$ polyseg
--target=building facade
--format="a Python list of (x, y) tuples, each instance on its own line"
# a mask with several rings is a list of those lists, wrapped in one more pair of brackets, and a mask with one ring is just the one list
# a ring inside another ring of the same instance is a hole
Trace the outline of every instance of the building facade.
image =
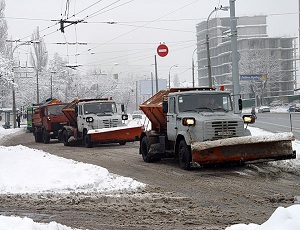
[[(295, 38), (287, 37), (268, 37), (267, 30), (266, 16), (254, 16), (252, 17), (237, 17), (238, 52), (239, 54), (239, 69), (241, 93), (243, 99), (256, 98), (259, 105), (263, 103), (263, 98), (293, 95), (296, 75), (296, 55)], [(230, 18), (214, 18), (207, 21), (203, 21), (196, 26), (197, 32), (197, 46), (198, 86), (208, 86), (208, 65), (206, 36), (208, 36), (213, 86), (217, 87), (223, 84), (227, 90), (232, 90), (233, 85), (232, 78), (230, 24)]]

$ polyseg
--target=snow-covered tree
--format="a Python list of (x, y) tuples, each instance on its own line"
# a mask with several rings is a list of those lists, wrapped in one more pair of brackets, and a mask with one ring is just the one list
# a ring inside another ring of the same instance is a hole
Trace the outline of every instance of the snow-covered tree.
[(66, 95), (66, 91), (68, 84), (68, 74), (69, 70), (66, 66), (68, 62), (61, 57), (58, 53), (54, 53), (53, 59), (49, 60), (49, 67), (47, 73), (48, 79), (47, 79), (49, 87), (48, 91), (48, 95), (50, 98), (51, 94), (51, 79), (52, 81), (52, 97), (61, 100), (65, 101)]
[(9, 47), (7, 46), (11, 46), (11, 44), (9, 45), (7, 45), (6, 41), (8, 36), (7, 29), (8, 31), (7, 23), (5, 19), (4, 10), (6, 5), (4, 0), (0, 0), (0, 19), (1, 17), (0, 24), (0, 52), (1, 56), (5, 57), (9, 56), (9, 50), (12, 50), (7, 48)]
[(280, 74), (280, 62), (279, 53), (274, 50), (264, 48), (263, 44), (257, 43), (250, 49), (239, 50), (240, 55), (239, 68), (239, 74), (262, 74), (262, 79), (257, 81), (246, 81), (240, 82), (244, 89), (244, 92), (248, 92), (257, 99), (259, 104), (263, 104), (264, 95), (266, 91), (270, 91), (275, 89), (279, 87), (278, 83), (281, 77)]
[(0, 94), (0, 98), (1, 102), (0, 107), (11, 107), (12, 103), (12, 94), (13, 80), (12, 75), (13, 77), (11, 61), (5, 58), (0, 56), (0, 90), (1, 90)]

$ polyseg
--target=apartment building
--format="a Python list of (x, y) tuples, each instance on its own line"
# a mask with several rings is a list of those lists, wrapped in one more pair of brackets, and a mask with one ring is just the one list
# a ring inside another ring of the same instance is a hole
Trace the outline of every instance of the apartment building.
[[(294, 37), (269, 37), (267, 33), (267, 16), (263, 16), (241, 17), (237, 17), (238, 51), (239, 55), (239, 69), (241, 92), (243, 99), (257, 98), (261, 102), (263, 98), (270, 97), (286, 96), (294, 94), (294, 84), (296, 76), (296, 66), (295, 55), (296, 49)], [(224, 18), (213, 18), (208, 21), (204, 21), (196, 25), (197, 33), (197, 48), (198, 86), (208, 86), (208, 67), (206, 37), (208, 33), (213, 86), (217, 87), (220, 85), (224, 85), (226, 89), (232, 90), (233, 85), (231, 72), (232, 72), (230, 28), (230, 17)]]

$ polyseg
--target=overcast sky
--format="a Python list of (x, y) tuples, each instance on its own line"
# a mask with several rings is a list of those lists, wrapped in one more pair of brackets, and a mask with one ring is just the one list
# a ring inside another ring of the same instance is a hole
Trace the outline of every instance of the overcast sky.
[[(13, 39), (29, 40), (33, 30), (39, 27), (40, 33), (44, 38), (49, 54), (49, 58), (52, 59), (53, 53), (58, 52), (62, 57), (68, 58), (70, 65), (82, 65), (79, 70), (84, 71), (91, 68), (108, 72), (121, 73), (120, 76), (126, 76), (131, 73), (142, 78), (149, 77), (151, 72), (154, 72), (154, 57), (156, 49), (160, 42), (164, 42), (169, 48), (169, 53), (165, 58), (157, 57), (159, 78), (167, 78), (171, 66), (177, 64), (179, 68), (172, 68), (172, 76), (176, 73), (181, 81), (192, 82), (191, 64), (193, 51), (196, 47), (196, 24), (206, 19), (215, 7), (222, 5), (229, 6), (229, 0), (182, 0), (178, 1), (170, 0), (87, 0), (83, 1), (69, 0), (70, 4), (66, 11), (66, 0), (6, 0), (5, 16), (8, 23), (8, 34)], [(298, 2), (294, 0), (253, 0), (249, 1), (243, 0), (236, 0), (236, 16), (268, 15), (268, 32), (270, 36), (289, 36), (298, 37)], [(66, 15), (72, 20), (84, 20), (84, 22), (65, 28), (65, 33), (61, 33), (56, 20), (60, 19)], [(22, 60), (26, 60), (29, 47), (23, 46), (16, 51), (14, 55), (20, 55)], [(218, 11), (210, 17), (224, 17), (229, 16), (229, 12)], [(57, 45), (66, 41), (87, 43), (87, 45)], [(116, 22), (111, 24), (106, 22)]]

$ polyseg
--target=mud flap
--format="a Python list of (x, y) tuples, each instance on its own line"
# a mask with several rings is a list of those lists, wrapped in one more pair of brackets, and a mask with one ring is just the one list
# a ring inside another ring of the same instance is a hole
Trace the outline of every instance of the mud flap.
[(293, 151), (292, 146), (292, 141), (295, 139), (292, 133), (279, 133), (275, 134), (266, 136), (253, 136), (239, 137), (217, 140), (213, 141), (199, 142), (194, 143), (191, 145), (192, 157), (192, 162), (202, 165), (207, 164), (219, 163), (261, 161), (270, 161), (290, 159), (296, 159), (296, 151)]

